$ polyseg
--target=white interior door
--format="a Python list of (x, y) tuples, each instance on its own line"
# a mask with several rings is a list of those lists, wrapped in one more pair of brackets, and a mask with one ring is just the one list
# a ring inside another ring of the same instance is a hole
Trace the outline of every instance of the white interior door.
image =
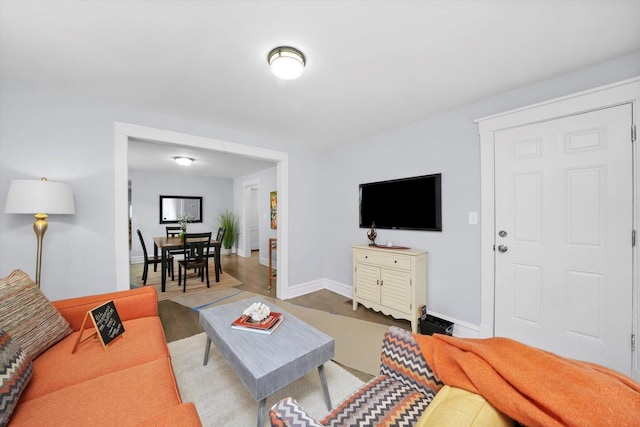
[(601, 364), (630, 375), (632, 366), (631, 338), (632, 330), (632, 248), (633, 210), (632, 181), (631, 104), (619, 106), (501, 131), (495, 133), (495, 316), (495, 335), (509, 337), (565, 356)]
[(259, 249), (259, 194), (260, 192), (258, 187), (254, 188), (251, 188), (250, 195), (251, 193), (251, 201), (249, 221), (250, 243), (250, 247), (251, 251)]

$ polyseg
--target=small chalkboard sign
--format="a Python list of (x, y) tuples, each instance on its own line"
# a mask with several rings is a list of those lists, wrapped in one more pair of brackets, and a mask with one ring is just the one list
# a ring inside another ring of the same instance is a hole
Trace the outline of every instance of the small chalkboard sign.
[(110, 301), (92, 310), (91, 311), (91, 315), (102, 342), (106, 345), (108, 344), (124, 332), (124, 328), (117, 312), (114, 302)]
[[(124, 328), (113, 301), (109, 301), (91, 310), (87, 311), (75, 345), (72, 352), (75, 353), (79, 344), (91, 338), (99, 339), (106, 351), (108, 351), (108, 344), (120, 336), (124, 336)], [(96, 330), (84, 339), (81, 338), (88, 318), (90, 318)]]

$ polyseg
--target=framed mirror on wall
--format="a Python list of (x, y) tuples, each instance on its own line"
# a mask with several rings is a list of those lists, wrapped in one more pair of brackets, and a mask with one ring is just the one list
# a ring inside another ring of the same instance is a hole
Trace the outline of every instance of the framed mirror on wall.
[(181, 216), (185, 214), (190, 214), (193, 219), (191, 222), (201, 223), (203, 218), (202, 203), (202, 197), (192, 196), (173, 196), (159, 195), (159, 216), (160, 224), (178, 223)]

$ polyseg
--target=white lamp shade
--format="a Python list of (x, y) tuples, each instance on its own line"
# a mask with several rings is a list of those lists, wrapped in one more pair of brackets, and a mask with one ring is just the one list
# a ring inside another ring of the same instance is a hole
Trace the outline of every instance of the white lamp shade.
[(75, 214), (75, 208), (71, 184), (41, 180), (11, 180), (5, 207), (5, 213), (26, 214)]

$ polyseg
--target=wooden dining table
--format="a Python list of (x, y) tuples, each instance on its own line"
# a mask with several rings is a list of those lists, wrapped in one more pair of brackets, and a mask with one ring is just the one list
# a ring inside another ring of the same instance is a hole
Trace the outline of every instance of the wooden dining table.
[[(161, 261), (161, 291), (165, 293), (166, 285), (166, 273), (167, 254), (169, 250), (175, 249), (179, 249), (183, 247), (183, 240), (179, 237), (170, 237), (162, 236), (162, 237), (153, 237), (154, 245), (154, 256), (157, 257), (160, 249)], [(210, 250), (215, 248), (214, 257), (214, 266), (216, 282), (219, 282), (220, 278), (220, 257), (221, 241), (212, 240), (209, 242)], [(197, 241), (196, 239), (192, 239), (189, 241)]]

